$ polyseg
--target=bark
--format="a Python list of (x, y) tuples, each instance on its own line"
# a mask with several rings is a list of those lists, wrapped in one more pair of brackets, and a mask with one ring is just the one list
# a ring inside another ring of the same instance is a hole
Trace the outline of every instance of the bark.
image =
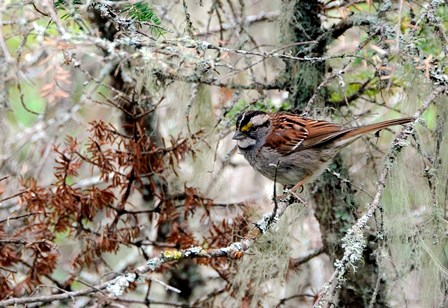
[[(315, 184), (312, 197), (315, 204), (315, 215), (320, 225), (323, 242), (332, 263), (343, 256), (343, 250), (341, 246), (341, 241), (349, 227), (356, 223), (354, 197), (355, 189), (349, 184), (343, 183), (331, 173), (324, 173)], [(329, 43), (335, 38), (341, 35), (353, 25), (349, 22), (343, 21), (326, 32), (322, 29), (319, 15), (320, 7), (318, 2), (297, 1), (294, 5), (294, 18), (288, 18), (291, 43), (315, 40), (317, 43), (311, 46), (303, 45), (294, 47), (294, 54), (298, 56), (321, 57), (325, 54)], [(374, 253), (377, 245), (375, 235), (371, 233), (368, 237), (368, 246), (364, 252), (364, 264), (360, 264), (355, 273), (349, 273), (345, 284), (339, 292), (337, 307), (368, 307), (377, 282), (378, 272), (378, 266)], [(325, 70), (325, 62), (287, 62), (284, 76), (295, 112), (302, 110), (314, 93), (318, 85), (324, 80)], [(334, 171), (340, 173), (343, 178), (349, 179), (347, 168), (339, 155), (330, 166)], [(385, 283), (381, 279), (374, 307), (385, 307)], [(324, 93), (320, 93), (321, 99), (314, 102), (313, 109), (324, 107)], [(284, 4), (289, 8), (288, 4)]]

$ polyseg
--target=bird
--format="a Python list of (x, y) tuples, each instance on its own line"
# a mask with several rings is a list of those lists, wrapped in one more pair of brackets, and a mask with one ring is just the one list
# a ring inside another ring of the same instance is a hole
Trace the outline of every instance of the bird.
[(236, 120), (236, 130), (232, 138), (237, 141), (239, 151), (254, 169), (269, 179), (287, 186), (294, 185), (291, 190), (295, 191), (314, 179), (324, 172), (334, 157), (338, 154), (340, 150), (365, 134), (375, 132), (390, 126), (401, 125), (414, 121), (414, 117), (407, 117), (385, 121), (354, 128), (347, 127), (326, 121), (314, 119), (287, 112), (275, 112), (269, 113), (256, 110), (250, 110), (241, 113)]

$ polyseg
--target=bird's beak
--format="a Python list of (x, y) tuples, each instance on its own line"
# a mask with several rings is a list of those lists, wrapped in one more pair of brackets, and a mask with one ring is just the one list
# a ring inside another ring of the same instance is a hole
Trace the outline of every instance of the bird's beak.
[(232, 138), (234, 140), (241, 140), (247, 137), (246, 136), (246, 135), (239, 131), (236, 131)]

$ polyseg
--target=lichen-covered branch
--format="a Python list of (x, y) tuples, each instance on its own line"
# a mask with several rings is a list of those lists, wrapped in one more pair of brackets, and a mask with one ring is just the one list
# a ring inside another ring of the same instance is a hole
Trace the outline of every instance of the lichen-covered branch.
[(232, 259), (240, 259), (244, 254), (258, 238), (271, 229), (278, 221), (285, 211), (295, 200), (292, 195), (288, 201), (276, 201), (279, 207), (274, 218), (272, 218), (272, 213), (268, 213), (264, 215), (241, 241), (232, 243), (226, 247), (207, 249), (198, 246), (180, 250), (166, 250), (160, 253), (160, 255), (149, 260), (143, 265), (136, 268), (135, 271), (123, 273), (116, 277), (108, 281), (86, 289), (74, 292), (64, 292), (60, 294), (45, 296), (28, 297), (18, 298), (11, 298), (6, 300), (0, 301), (0, 306), (34, 303), (38, 302), (45, 303), (61, 300), (67, 300), (97, 292), (104, 292), (104, 289), (113, 296), (121, 296), (131, 284), (140, 282), (143, 274), (153, 272), (159, 268), (164, 264), (170, 262), (178, 262), (185, 259), (206, 258), (217, 258), (224, 257)]
[(345, 275), (349, 267), (356, 268), (357, 264), (362, 258), (362, 253), (366, 244), (366, 240), (363, 231), (368, 222), (373, 216), (380, 206), (380, 201), (383, 194), (388, 176), (394, 162), (402, 149), (408, 144), (407, 139), (413, 134), (415, 126), (419, 121), (424, 112), (436, 98), (444, 93), (448, 93), (448, 86), (438, 86), (426, 99), (420, 108), (414, 115), (415, 120), (410, 124), (406, 125), (394, 140), (392, 148), (386, 158), (383, 169), (379, 177), (375, 195), (365, 214), (357, 220), (356, 224), (352, 226), (352, 228), (348, 230), (346, 235), (342, 240), (344, 251), (343, 257), (335, 262), (335, 270), (328, 282), (323, 286), (321, 294), (318, 301), (314, 307), (323, 307), (332, 300), (333, 291), (338, 285), (343, 284)]

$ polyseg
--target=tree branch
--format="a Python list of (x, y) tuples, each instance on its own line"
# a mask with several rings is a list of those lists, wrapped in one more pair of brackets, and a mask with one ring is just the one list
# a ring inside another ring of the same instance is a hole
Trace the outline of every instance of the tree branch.
[(131, 283), (141, 282), (140, 276), (146, 273), (155, 271), (164, 264), (170, 262), (177, 262), (184, 259), (205, 258), (214, 258), (225, 257), (233, 259), (240, 259), (253, 243), (276, 224), (287, 208), (296, 201), (292, 195), (290, 201), (278, 201), (279, 207), (277, 214), (272, 220), (272, 213), (268, 213), (263, 216), (248, 233), (244, 239), (238, 242), (235, 242), (226, 247), (211, 249), (205, 249), (201, 247), (193, 247), (182, 250), (167, 250), (160, 253), (160, 255), (149, 260), (144, 265), (137, 267), (135, 271), (124, 273), (108, 281), (83, 290), (72, 292), (66, 292), (54, 295), (6, 299), (0, 302), (0, 306), (34, 303), (38, 302), (45, 303), (61, 300), (72, 299), (99, 291), (106, 290), (115, 296), (121, 296)]
[(362, 217), (358, 219), (355, 225), (347, 232), (346, 236), (342, 239), (344, 249), (344, 253), (343, 257), (335, 262), (336, 269), (327, 283), (323, 287), (319, 300), (314, 307), (322, 307), (331, 301), (331, 295), (333, 291), (342, 281), (349, 265), (354, 266), (362, 257), (362, 252), (365, 246), (365, 240), (363, 231), (368, 222), (373, 216), (375, 212), (380, 206), (380, 200), (383, 194), (388, 176), (391, 169), (401, 150), (407, 145), (406, 140), (414, 133), (415, 125), (420, 119), (423, 113), (438, 96), (448, 91), (448, 87), (444, 86), (439, 86), (427, 97), (418, 111), (414, 115), (414, 122), (407, 124), (394, 140), (393, 145), (387, 157), (382, 171), (379, 177), (375, 196), (367, 211)]

